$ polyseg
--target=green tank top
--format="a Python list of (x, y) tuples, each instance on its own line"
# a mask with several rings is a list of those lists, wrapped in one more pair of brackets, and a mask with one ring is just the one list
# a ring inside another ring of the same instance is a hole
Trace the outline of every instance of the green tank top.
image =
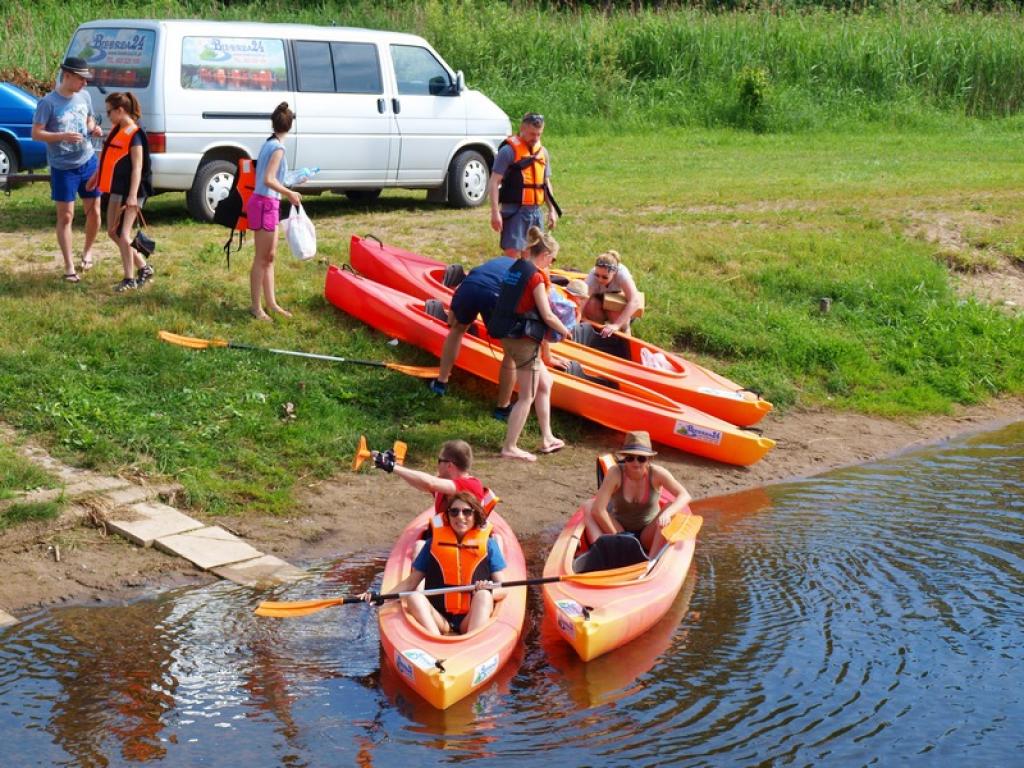
[(631, 532), (639, 532), (657, 518), (660, 511), (659, 496), (653, 485), (653, 474), (648, 470), (648, 485), (647, 498), (640, 501), (630, 501), (625, 498), (622, 484), (612, 495), (609, 505), (609, 511), (624, 529)]

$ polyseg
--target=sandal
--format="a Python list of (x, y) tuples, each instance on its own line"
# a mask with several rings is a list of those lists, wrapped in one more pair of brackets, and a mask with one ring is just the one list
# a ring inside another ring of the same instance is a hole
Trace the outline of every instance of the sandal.
[(80, 283), (80, 276), (74, 272), (69, 274), (63, 274), (63, 280), (70, 283)]

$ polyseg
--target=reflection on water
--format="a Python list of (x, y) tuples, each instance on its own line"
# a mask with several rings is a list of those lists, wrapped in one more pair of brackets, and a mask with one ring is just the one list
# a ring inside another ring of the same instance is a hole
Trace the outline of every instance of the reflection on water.
[[(669, 615), (642, 639), (588, 664), (581, 663), (542, 617), (539, 595), (531, 594), (528, 626), (519, 653), (488, 688), (443, 713), (433, 710), (381, 667), (374, 609), (364, 606), (339, 607), (298, 620), (257, 620), (250, 609), (266, 595), (228, 584), (177, 590), (128, 605), (50, 609), (0, 634), (0, 765), (101, 766), (141, 764), (232, 766), (408, 766), (485, 761), (529, 765), (804, 765), (919, 764), (1007, 765), (1019, 763), (1024, 606), (1024, 424), (938, 448), (801, 482), (697, 502), (694, 509), (705, 516), (693, 569)], [(291, 600), (361, 590), (383, 570), (383, 552), (323, 565), (318, 577), (273, 593)], [(556, 532), (524, 541), (528, 561), (537, 573)]]

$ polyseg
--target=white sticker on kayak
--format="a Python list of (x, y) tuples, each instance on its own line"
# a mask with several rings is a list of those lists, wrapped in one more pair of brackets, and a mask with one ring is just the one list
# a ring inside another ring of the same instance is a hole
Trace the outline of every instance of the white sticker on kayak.
[(499, 660), (499, 656), (496, 654), (489, 659), (476, 667), (472, 682), (472, 686), (478, 685), (494, 674), (498, 667)]
[(557, 617), (557, 624), (559, 629), (566, 638), (571, 640), (571, 639), (575, 638), (575, 628), (572, 622), (564, 617), (560, 612)]
[(421, 669), (430, 671), (429, 670), (435, 667), (436, 661), (435, 657), (420, 649), (413, 648), (407, 649), (401, 652), (407, 659)]
[(395, 656), (395, 661), (396, 667), (400, 673), (412, 680), (414, 679), (414, 670), (411, 664), (402, 656), (401, 652), (396, 651)]
[(731, 399), (739, 401), (745, 401), (745, 397), (742, 393), (711, 387), (699, 387), (697, 391), (702, 394), (710, 395), (715, 397)]
[(722, 431), (702, 427), (682, 421), (677, 421), (674, 430), (675, 434), (683, 436), (706, 443), (717, 445), (721, 444), (722, 436)]
[(576, 601), (567, 599), (555, 600), (557, 608), (571, 617), (576, 617), (583, 616), (584, 612), (582, 606)]

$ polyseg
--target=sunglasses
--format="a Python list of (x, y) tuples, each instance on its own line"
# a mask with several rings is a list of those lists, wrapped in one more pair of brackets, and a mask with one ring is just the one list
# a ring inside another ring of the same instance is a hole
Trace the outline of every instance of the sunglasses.
[(453, 517), (463, 516), (465, 517), (472, 518), (474, 514), (474, 510), (471, 508), (448, 508), (448, 514)]
[(525, 123), (540, 127), (544, 124), (544, 115), (537, 113), (528, 113), (523, 116), (521, 123)]
[(647, 462), (649, 457), (645, 456), (633, 455), (625, 455), (622, 460), (625, 463), (629, 463), (636, 462), (642, 464)]

